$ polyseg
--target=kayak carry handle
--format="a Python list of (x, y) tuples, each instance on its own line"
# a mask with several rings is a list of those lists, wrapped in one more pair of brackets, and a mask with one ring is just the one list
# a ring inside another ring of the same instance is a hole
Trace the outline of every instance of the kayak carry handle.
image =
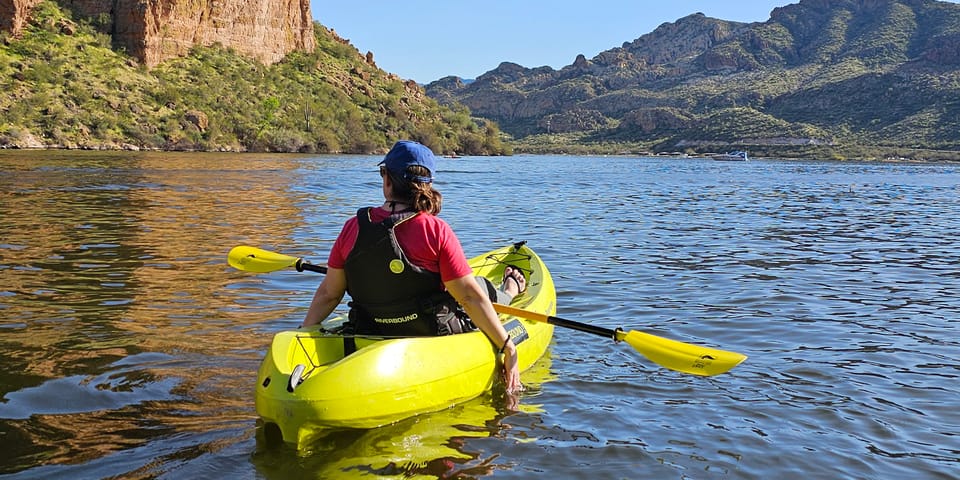
[(303, 378), (302, 378), (305, 368), (305, 364), (298, 364), (293, 370), (289, 378), (287, 389), (288, 392), (292, 393), (297, 386), (302, 382)]

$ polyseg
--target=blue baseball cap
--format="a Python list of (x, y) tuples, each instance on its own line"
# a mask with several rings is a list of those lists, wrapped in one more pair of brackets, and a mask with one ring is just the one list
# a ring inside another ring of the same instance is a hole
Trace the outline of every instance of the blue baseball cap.
[[(390, 172), (409, 181), (417, 181), (423, 183), (431, 183), (435, 172), (436, 158), (432, 151), (427, 147), (417, 142), (406, 140), (402, 140), (397, 142), (378, 165), (385, 165)], [(426, 168), (430, 173), (430, 177), (412, 175), (407, 172), (407, 166), (418, 165)]]

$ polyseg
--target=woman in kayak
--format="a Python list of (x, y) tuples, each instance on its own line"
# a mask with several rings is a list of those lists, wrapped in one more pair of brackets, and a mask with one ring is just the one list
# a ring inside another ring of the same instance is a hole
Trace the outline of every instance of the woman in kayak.
[(516, 348), (498, 318), (491, 302), (505, 303), (525, 289), (526, 281), (519, 269), (506, 267), (502, 288), (497, 290), (484, 279), (475, 278), (458, 239), (448, 224), (437, 216), (441, 210), (442, 196), (432, 185), (437, 159), (428, 147), (412, 141), (398, 141), (380, 164), (384, 202), (382, 206), (363, 208), (345, 223), (329, 255), (326, 275), (317, 289), (302, 326), (318, 324), (335, 310), (347, 291), (351, 297), (348, 327), (356, 333), (391, 336), (423, 336), (461, 333), (478, 327), (503, 354), (504, 380), (507, 391), (513, 393), (521, 389)]

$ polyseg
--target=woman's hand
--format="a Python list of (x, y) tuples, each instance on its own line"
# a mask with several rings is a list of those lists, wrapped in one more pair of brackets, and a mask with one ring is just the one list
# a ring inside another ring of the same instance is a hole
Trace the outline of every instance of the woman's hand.
[(523, 391), (523, 386), (520, 380), (520, 376), (518, 364), (517, 350), (512, 341), (508, 340), (503, 352), (502, 367), (502, 379), (504, 383), (506, 393), (509, 395), (514, 395)]

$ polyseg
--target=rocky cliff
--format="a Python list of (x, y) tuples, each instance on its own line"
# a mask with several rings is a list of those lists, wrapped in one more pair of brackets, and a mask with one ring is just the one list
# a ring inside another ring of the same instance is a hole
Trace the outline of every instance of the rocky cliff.
[[(101, 0), (56, 0), (59, 5), (74, 12), (75, 16), (90, 18), (106, 32), (112, 35), (114, 44), (150, 68), (167, 59), (184, 55), (194, 46), (219, 44), (268, 64), (278, 61), (293, 50), (312, 51), (315, 45), (309, 0), (149, 0), (127, 1)], [(32, 10), (42, 0), (0, 0), (0, 28), (17, 34)]]
[(43, 0), (0, 0), (0, 31), (5, 31), (17, 34), (24, 26), (28, 14), (32, 8)]
[[(412, 138), (443, 154), (489, 155), (510, 153), (497, 127), (489, 122), (479, 122), (465, 110), (444, 108), (428, 97), (420, 86), (377, 68), (372, 53), (361, 54), (352, 44), (319, 23), (314, 23), (313, 52), (294, 52), (277, 63), (265, 64), (235, 48), (197, 47), (182, 57), (168, 59), (148, 70), (114, 47), (102, 29), (120, 22), (118, 11), (82, 20), (78, 16), (79, 3), (71, 10), (50, 0), (36, 4), (17, 35), (0, 34), (0, 148), (35, 148), (224, 151), (263, 151), (313, 153), (383, 153), (399, 138)], [(217, 12), (258, 21), (269, 16), (227, 9), (230, 1), (216, 1)], [(163, 10), (136, 17), (145, 26), (150, 18), (176, 18), (182, 27), (190, 17)], [(198, 22), (227, 30), (226, 21), (203, 17)], [(20, 10), (25, 4), (6, 3), (7, 11)]]

